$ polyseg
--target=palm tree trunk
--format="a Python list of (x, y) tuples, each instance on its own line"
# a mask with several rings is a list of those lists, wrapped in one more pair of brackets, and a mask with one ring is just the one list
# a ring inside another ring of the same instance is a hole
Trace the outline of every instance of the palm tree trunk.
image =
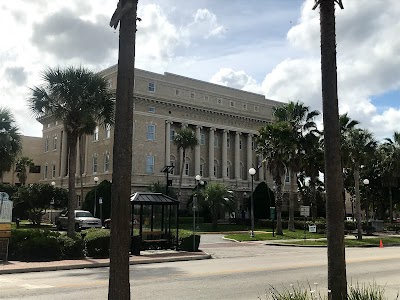
[(296, 176), (295, 171), (294, 173), (292, 169), (291, 171), (290, 176), (290, 186), (289, 205), (289, 217), (288, 230), (293, 231), (295, 230), (294, 221), (294, 209), (295, 199), (294, 194)]
[(335, 0), (321, 0), (320, 5), (321, 56), (322, 93), (323, 105), (323, 117), (325, 149), (325, 181), (327, 201), (327, 223), (328, 289), (331, 290), (330, 299), (347, 299), (347, 293), (346, 268), (345, 258), (344, 235), (344, 214), (342, 198), (343, 180), (341, 166), (340, 145), (340, 131), (338, 105), (337, 82), (336, 45), (335, 16)]
[[(354, 167), (354, 176), (355, 186), (356, 206), (356, 210), (357, 230), (357, 236), (358, 240), (362, 240), (362, 230), (361, 213), (361, 209), (360, 190), (359, 182), (360, 178), (359, 170), (359, 166), (357, 163)], [(366, 212), (368, 209), (367, 207)]]
[(389, 213), (390, 223), (393, 223), (393, 201), (392, 188), (393, 187), (389, 186)]
[(181, 199), (181, 190), (183, 178), (183, 174), (185, 163), (186, 154), (186, 149), (183, 148), (183, 153), (181, 161), (180, 172), (179, 182), (178, 191), (178, 199), (176, 200), (180, 201)]
[(111, 218), (113, 221), (111, 226), (110, 243), (110, 260), (109, 283), (108, 299), (117, 299), (126, 300), (131, 299), (130, 294), (129, 269), (130, 227), (130, 219), (131, 205), (130, 201), (131, 189), (132, 155), (133, 113), (133, 97), (135, 49), (137, 8), (138, 0), (120, 0), (121, 7), (132, 1), (132, 8), (125, 12), (120, 21), (119, 53), (117, 83), (116, 98), (115, 129), (114, 133), (112, 190), (111, 201)]
[(68, 174), (68, 215), (68, 227), (67, 234), (70, 238), (75, 236), (75, 216), (74, 212), (76, 208), (76, 198), (75, 177), (77, 157), (77, 143), (78, 137), (76, 133), (72, 132), (68, 134), (68, 148), (69, 152), (68, 169), (69, 173)]
[(275, 201), (276, 211), (277, 224), (276, 233), (278, 235), (283, 235), (282, 220), (282, 186), (280, 173), (276, 172), (275, 179), (274, 178), (275, 184), (275, 189), (276, 197)]
[[(83, 165), (82, 167), (83, 161), (82, 153), (83, 151), (82, 146), (83, 142), (82, 135), (79, 140), (80, 145), (79, 146), (79, 167), (80, 183), (80, 187), (81, 203), (85, 202), (84, 201), (83, 196), (84, 195), (83, 190), (83, 183), (82, 179), (83, 179), (82, 173), (83, 169)], [(85, 139), (86, 141), (86, 137), (85, 135)], [(86, 145), (85, 146), (86, 148)]]

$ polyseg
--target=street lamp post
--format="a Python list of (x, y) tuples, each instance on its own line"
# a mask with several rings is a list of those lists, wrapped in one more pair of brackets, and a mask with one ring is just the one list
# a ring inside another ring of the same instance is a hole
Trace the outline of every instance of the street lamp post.
[(53, 188), (53, 196), (50, 202), (50, 223), (53, 224), (52, 214), (52, 210), (54, 207), (54, 188), (56, 183), (53, 181), (52, 180), (51, 184)]
[(248, 172), (251, 177), (251, 232), (250, 237), (253, 238), (254, 236), (254, 208), (253, 191), (253, 186), (254, 176), (256, 172), (255, 168), (250, 168)]
[(197, 196), (193, 197), (193, 251), (195, 251), (195, 244), (196, 238), (195, 240), (196, 232), (196, 214), (198, 202), (199, 189), (199, 185), (201, 180), (201, 176), (200, 175), (196, 175), (195, 177), (197, 185), (197, 190), (196, 195)]
[[(364, 179), (363, 182), (364, 186), (365, 184), (366, 194), (367, 210), (368, 212), (369, 208), (368, 192), (369, 179)], [(372, 217), (374, 220), (374, 208), (373, 206), (372, 209)], [(372, 205), (374, 206), (374, 204)]]
[(96, 214), (96, 210), (97, 198), (96, 192), (97, 194), (97, 184), (99, 180), (100, 179), (96, 176), (97, 177), (94, 177), (95, 186), (94, 193), (94, 211), (93, 215), (95, 218)]

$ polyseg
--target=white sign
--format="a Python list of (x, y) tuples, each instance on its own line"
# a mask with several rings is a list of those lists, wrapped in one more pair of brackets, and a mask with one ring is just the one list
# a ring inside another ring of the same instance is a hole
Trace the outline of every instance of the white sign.
[(306, 217), (310, 216), (310, 206), (300, 206), (300, 215)]
[(0, 192), (0, 223), (11, 223), (12, 219), (12, 215), (13, 203), (12, 201), (9, 201), (9, 196), (8, 194), (4, 192)]
[(316, 228), (317, 230), (316, 225), (309, 225), (309, 232), (312, 233), (316, 233), (317, 232)]

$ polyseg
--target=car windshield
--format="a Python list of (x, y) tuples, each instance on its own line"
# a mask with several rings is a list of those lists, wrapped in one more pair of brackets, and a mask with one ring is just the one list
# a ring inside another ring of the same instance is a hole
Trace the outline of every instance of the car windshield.
[(76, 212), (76, 217), (92, 217), (92, 214), (89, 212)]

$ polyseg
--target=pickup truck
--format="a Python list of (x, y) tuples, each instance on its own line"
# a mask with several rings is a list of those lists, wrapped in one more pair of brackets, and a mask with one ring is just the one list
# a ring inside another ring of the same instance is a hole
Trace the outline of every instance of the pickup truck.
[[(100, 219), (93, 217), (91, 213), (88, 211), (80, 210), (76, 210), (74, 211), (75, 217), (75, 230), (78, 231), (89, 228), (100, 228), (102, 227), (102, 223)], [(60, 215), (56, 220), (56, 225), (58, 230), (60, 230), (67, 229), (68, 225), (68, 212), (65, 213)]]

